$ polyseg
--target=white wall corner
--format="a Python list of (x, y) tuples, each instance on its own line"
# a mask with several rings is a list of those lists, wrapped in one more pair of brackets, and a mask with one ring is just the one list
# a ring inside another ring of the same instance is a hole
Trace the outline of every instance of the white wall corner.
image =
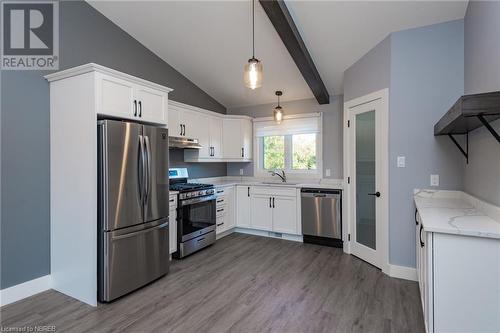
[(418, 281), (416, 268), (403, 266), (393, 265), (389, 264), (389, 276), (402, 279), (414, 281)]
[(0, 307), (17, 301), (31, 296), (50, 289), (51, 287), (51, 275), (46, 275), (14, 286), (4, 289), (0, 290)]

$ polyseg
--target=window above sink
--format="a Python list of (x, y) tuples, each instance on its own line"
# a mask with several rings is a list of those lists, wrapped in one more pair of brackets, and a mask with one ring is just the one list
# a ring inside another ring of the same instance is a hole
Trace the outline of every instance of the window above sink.
[(270, 176), (270, 171), (284, 170), (287, 175), (304, 178), (320, 178), (322, 174), (322, 118), (321, 113), (310, 113), (312, 114), (286, 116), (280, 124), (275, 123), (271, 118), (255, 118), (254, 123), (255, 142), (254, 157), (255, 162), (254, 169), (256, 176), (266, 177)]

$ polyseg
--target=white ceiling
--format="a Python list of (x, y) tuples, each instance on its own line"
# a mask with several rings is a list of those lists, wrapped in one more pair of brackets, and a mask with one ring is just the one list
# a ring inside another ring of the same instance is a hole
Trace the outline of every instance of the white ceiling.
[[(251, 55), (251, 1), (88, 1), (91, 5), (221, 103), (227, 107), (262, 104), (276, 101), (274, 90), (284, 90), (283, 101), (310, 98), (314, 97), (266, 15), (261, 6), (256, 2), (256, 57), (263, 61), (264, 69), (264, 83), (262, 88), (253, 91), (243, 86), (243, 66)], [(304, 0), (286, 2), (304, 41), (330, 94), (342, 94), (343, 72), (391, 32), (421, 26), (463, 18), (468, 1), (316, 1)]]

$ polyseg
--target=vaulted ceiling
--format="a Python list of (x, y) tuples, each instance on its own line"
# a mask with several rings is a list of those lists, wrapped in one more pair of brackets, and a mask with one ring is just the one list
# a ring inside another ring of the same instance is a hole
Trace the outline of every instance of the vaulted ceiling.
[[(251, 1), (200, 1), (89, 1), (91, 5), (221, 103), (227, 107), (263, 104), (275, 101), (274, 90), (284, 90), (283, 101), (314, 98), (310, 90), (261, 6), (256, 1), (256, 57), (263, 61), (264, 69), (264, 83), (262, 88), (252, 91), (243, 86), (243, 66), (251, 56)], [(343, 72), (391, 32), (463, 18), (468, 1), (304, 1), (286, 1), (287, 6), (326, 86), (331, 95), (343, 94)]]

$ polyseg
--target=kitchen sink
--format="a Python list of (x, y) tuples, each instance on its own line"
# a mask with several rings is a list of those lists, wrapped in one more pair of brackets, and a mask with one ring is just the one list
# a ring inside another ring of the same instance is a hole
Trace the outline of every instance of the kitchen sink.
[(264, 182), (261, 184), (269, 185), (273, 185), (284, 186), (288, 185), (289, 186), (297, 185), (300, 183), (288, 182)]

